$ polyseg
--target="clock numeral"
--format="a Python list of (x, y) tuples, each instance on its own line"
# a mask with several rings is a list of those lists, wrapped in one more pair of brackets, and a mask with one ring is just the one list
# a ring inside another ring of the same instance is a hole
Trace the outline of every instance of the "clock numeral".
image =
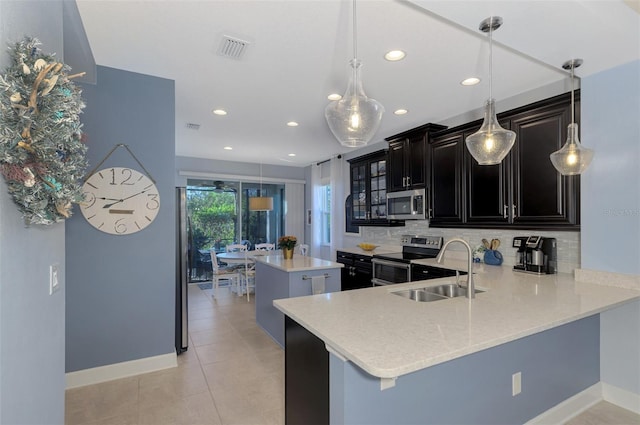
[(95, 195), (91, 192), (83, 192), (84, 200), (84, 204), (81, 206), (86, 209), (92, 208), (96, 201), (96, 199)]
[(159, 203), (158, 199), (159, 195), (157, 194), (147, 194), (147, 201), (146, 205), (147, 209), (151, 210), (155, 210), (159, 208)]
[[(136, 182), (130, 182), (130, 181), (132, 177), (132, 170), (127, 168), (123, 168), (122, 170), (121, 168), (121, 173), (124, 179), (119, 183), (119, 185), (129, 185), (130, 186), (135, 185)], [(115, 168), (111, 168), (110, 170), (111, 174), (111, 180), (110, 185), (118, 185), (116, 182), (116, 173)]]
[(127, 231), (127, 227), (125, 223), (124, 222), (125, 218), (123, 218), (116, 220), (114, 223), (114, 230), (117, 234), (121, 234), (126, 232)]

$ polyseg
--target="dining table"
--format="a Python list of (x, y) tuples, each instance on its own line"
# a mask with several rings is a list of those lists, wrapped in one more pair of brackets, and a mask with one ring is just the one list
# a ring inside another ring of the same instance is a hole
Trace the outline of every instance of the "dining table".
[(250, 262), (254, 262), (254, 258), (257, 256), (274, 255), (281, 255), (281, 250), (262, 251), (264, 250), (253, 250), (251, 251), (237, 251), (221, 253), (216, 255), (218, 259), (222, 262), (229, 264), (236, 263), (244, 263), (245, 259)]

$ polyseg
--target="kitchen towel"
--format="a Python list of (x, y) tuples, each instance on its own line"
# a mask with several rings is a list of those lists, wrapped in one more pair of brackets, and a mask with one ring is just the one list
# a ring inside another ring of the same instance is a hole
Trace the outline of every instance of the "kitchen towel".
[(325, 276), (323, 275), (320, 275), (316, 276), (312, 276), (311, 280), (312, 294), (320, 294), (325, 292)]

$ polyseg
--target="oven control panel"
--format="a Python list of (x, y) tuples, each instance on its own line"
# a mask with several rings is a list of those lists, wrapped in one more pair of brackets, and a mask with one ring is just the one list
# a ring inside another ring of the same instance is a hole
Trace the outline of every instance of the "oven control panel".
[(403, 246), (409, 246), (425, 248), (429, 248), (438, 250), (441, 249), (443, 242), (443, 238), (439, 236), (432, 236), (410, 235), (402, 235), (401, 242)]

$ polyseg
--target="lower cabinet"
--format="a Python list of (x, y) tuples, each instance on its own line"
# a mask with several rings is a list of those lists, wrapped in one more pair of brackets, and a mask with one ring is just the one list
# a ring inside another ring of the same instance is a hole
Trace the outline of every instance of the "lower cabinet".
[(329, 355), (326, 350), (324, 342), (289, 317), (285, 315), (285, 424), (330, 424), (329, 388)]
[(372, 269), (371, 256), (358, 254), (342, 251), (337, 251), (337, 262), (345, 265), (341, 270), (341, 291), (371, 287)]

